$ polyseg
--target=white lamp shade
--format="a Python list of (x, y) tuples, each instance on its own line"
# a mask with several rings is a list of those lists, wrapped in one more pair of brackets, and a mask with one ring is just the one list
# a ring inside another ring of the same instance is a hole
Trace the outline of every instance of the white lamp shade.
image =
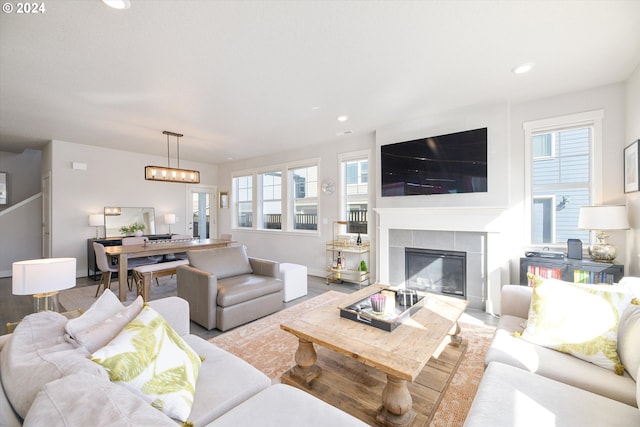
[(169, 225), (176, 224), (177, 220), (176, 215), (174, 214), (165, 214), (164, 217), (164, 222)]
[(629, 229), (629, 225), (625, 206), (586, 206), (580, 208), (578, 224), (578, 229), (597, 230), (618, 230)]
[(92, 226), (103, 226), (104, 224), (104, 215), (102, 214), (91, 214), (89, 217), (89, 225)]
[(12, 269), (12, 293), (15, 295), (30, 295), (58, 291), (74, 287), (76, 283), (76, 258), (46, 258), (44, 259), (39, 259), (14, 262)]

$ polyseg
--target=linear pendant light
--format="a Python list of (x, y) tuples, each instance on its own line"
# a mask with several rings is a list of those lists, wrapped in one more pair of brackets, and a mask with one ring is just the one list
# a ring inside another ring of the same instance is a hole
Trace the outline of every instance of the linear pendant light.
[[(187, 183), (200, 183), (200, 172), (195, 170), (181, 169), (179, 163), (179, 138), (184, 135), (175, 132), (163, 131), (163, 134), (167, 135), (167, 156), (168, 158), (167, 167), (157, 166), (145, 166), (145, 180), (170, 182)], [(169, 136), (175, 136), (177, 144), (177, 168), (171, 168), (170, 163)]]

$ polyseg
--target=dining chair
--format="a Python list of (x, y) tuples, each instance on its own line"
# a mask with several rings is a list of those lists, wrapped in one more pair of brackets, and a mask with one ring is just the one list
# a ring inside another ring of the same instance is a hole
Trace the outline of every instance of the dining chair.
[[(170, 261), (175, 260), (187, 259), (186, 251), (181, 253), (173, 254), (169, 254), (165, 256), (166, 259)], [(183, 234), (174, 234), (171, 236), (171, 240), (192, 240), (194, 236)]]
[(93, 246), (95, 254), (97, 266), (101, 272), (101, 276), (95, 296), (97, 297), (100, 292), (100, 288), (102, 287), (103, 291), (110, 288), (111, 277), (114, 272), (118, 273), (118, 267), (113, 265), (109, 262), (109, 258), (105, 251), (104, 245), (93, 241)]
[[(131, 273), (134, 268), (143, 265), (154, 264), (162, 260), (162, 256), (149, 256), (147, 257), (136, 257), (128, 258), (128, 284), (129, 290), (132, 290), (132, 280)], [(122, 246), (134, 245), (138, 245), (145, 244), (148, 240), (148, 238), (143, 236), (144, 237), (126, 237), (122, 238), (121, 242)]]

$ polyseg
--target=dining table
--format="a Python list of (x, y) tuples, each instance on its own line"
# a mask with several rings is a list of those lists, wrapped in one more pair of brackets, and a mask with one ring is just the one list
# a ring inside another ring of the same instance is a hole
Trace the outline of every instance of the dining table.
[(128, 258), (135, 258), (164, 255), (186, 252), (192, 250), (226, 247), (236, 242), (231, 240), (215, 239), (205, 239), (193, 238), (195, 239), (173, 240), (169, 239), (149, 240), (142, 244), (121, 246), (123, 245), (111, 246), (106, 246), (105, 251), (108, 256), (117, 258), (118, 268), (119, 296), (120, 301), (126, 301), (128, 286), (127, 282), (128, 272)]

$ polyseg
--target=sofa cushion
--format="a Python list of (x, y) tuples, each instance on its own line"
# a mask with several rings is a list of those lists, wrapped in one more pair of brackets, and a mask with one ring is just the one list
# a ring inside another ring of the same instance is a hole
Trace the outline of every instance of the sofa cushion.
[(485, 362), (487, 366), (492, 362), (500, 362), (550, 378), (631, 405), (636, 405), (635, 389), (637, 384), (627, 372), (623, 376), (615, 375), (612, 371), (561, 352), (533, 344), (522, 339), (513, 337), (514, 332), (523, 330), (522, 324), (526, 324), (526, 319), (513, 316), (501, 316), (491, 344), (485, 356)]
[(75, 342), (84, 347), (91, 353), (92, 353), (106, 345), (119, 334), (121, 330), (137, 316), (142, 309), (143, 301), (142, 296), (138, 296), (131, 304), (103, 321), (93, 326), (83, 330), (75, 335)]
[(245, 274), (237, 276), (231, 277), (224, 279), (223, 286), (218, 286), (217, 305), (221, 307), (227, 307), (258, 298), (262, 296), (280, 292), (283, 288), (283, 282), (279, 279), (266, 276), (260, 276), (252, 274)]
[(611, 285), (585, 285), (570, 283), (555, 279), (544, 279), (534, 275), (533, 292), (529, 317), (522, 338), (532, 343), (564, 352), (608, 369), (614, 370), (618, 375), (622, 375), (624, 371), (617, 352), (617, 338), (619, 322), (623, 311), (630, 303), (633, 297), (627, 290)]
[[(263, 391), (234, 408), (211, 423), (211, 427), (233, 427), (259, 424), (263, 427), (298, 426), (312, 427), (339, 426), (365, 427), (367, 424), (350, 415), (299, 389), (283, 384), (276, 384)], [(255, 423), (256, 414), (260, 414), (259, 423)]]
[(8, 398), (16, 412), (22, 419), (26, 416), (37, 394), (45, 384), (76, 372), (85, 372), (92, 376), (107, 379), (107, 373), (100, 367), (87, 359), (89, 353), (82, 347), (77, 347), (64, 339), (66, 318), (58, 313), (48, 311), (36, 313), (26, 316), (16, 328), (10, 339), (4, 346), (0, 355), (0, 369), (2, 373), (2, 384)]
[(187, 253), (189, 264), (194, 267), (201, 270), (207, 271), (214, 275), (219, 279), (245, 274), (251, 274), (253, 271), (247, 256), (245, 247), (241, 245), (228, 247), (189, 251)]
[(65, 326), (65, 330), (72, 339), (77, 334), (102, 322), (106, 319), (114, 315), (124, 308), (122, 304), (112, 291), (107, 288), (102, 294), (82, 315), (76, 318), (68, 320)]
[(170, 426), (175, 427), (176, 423), (166, 416), (148, 405), (139, 397), (106, 379), (100, 380), (83, 373), (77, 373), (46, 384), (38, 394), (24, 422), (24, 427), (57, 426), (93, 426), (97, 425), (108, 426)]
[(630, 305), (623, 313), (620, 323), (618, 333), (618, 350), (621, 361), (628, 373), (637, 381), (637, 374), (640, 367), (640, 305)]
[(155, 407), (171, 417), (181, 421), (187, 421), (192, 405), (196, 382), (201, 363), (200, 358), (154, 309), (145, 306), (135, 319), (130, 323), (108, 344), (91, 355), (91, 360), (105, 367), (112, 381), (122, 384)]
[[(247, 399), (270, 386), (272, 382), (266, 375), (238, 357), (195, 335), (186, 335), (184, 339), (203, 359), (196, 386), (196, 391), (191, 413), (189, 419), (196, 426), (204, 426)], [(257, 424), (255, 418), (253, 424)]]
[(640, 412), (637, 408), (577, 388), (500, 363), (491, 363), (486, 369), (463, 427), (494, 427), (531, 426), (542, 427), (546, 426), (561, 427), (586, 426), (625, 426), (640, 425)]

